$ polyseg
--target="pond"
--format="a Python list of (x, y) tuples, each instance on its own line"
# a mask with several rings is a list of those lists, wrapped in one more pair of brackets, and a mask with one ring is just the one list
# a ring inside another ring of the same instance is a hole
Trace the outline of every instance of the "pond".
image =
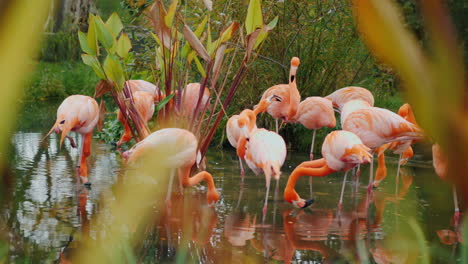
[[(451, 187), (439, 179), (434, 173), (426, 146), (417, 146), (415, 158), (401, 169), (400, 178), (396, 179), (396, 157), (387, 157), (388, 176), (374, 192), (367, 215), (365, 209), (369, 165), (361, 166), (361, 184), (357, 185), (354, 176), (348, 178), (342, 211), (338, 215), (337, 208), (344, 173), (336, 173), (323, 178), (313, 178), (312, 194), (307, 177), (300, 180), (296, 190), (304, 197), (312, 195), (316, 202), (308, 209), (296, 210), (282, 199), (284, 186), (290, 173), (299, 163), (308, 159), (308, 154), (290, 152), (283, 167), (278, 193), (273, 182), (266, 218), (261, 218), (265, 192), (265, 178), (246, 169), (245, 182), (241, 183), (238, 160), (233, 149), (211, 149), (207, 156), (207, 170), (213, 174), (221, 199), (214, 208), (206, 207), (206, 188), (194, 187), (186, 189), (183, 194), (175, 190), (171, 198), (172, 209), (169, 213), (162, 207), (159, 219), (145, 237), (136, 253), (136, 262), (188, 262), (231, 263), (283, 261), (287, 262), (332, 263), (359, 258), (374, 263), (418, 263), (428, 251), (434, 263), (453, 263), (460, 259), (460, 249), (452, 222), (453, 206)], [(120, 179), (121, 159), (111, 146), (93, 139), (92, 155), (89, 159), (89, 176), (93, 186), (89, 189), (77, 185), (76, 172), (78, 152), (66, 142), (60, 150), (58, 144), (59, 138), (53, 133), (49, 140), (41, 141), (53, 123), (58, 102), (38, 102), (25, 105), (17, 120), (17, 128), (11, 138), (10, 171), (12, 182), (6, 201), (0, 208), (1, 219), (8, 224), (11, 262), (55, 262), (70, 249), (76, 249), (82, 236), (98, 233), (93, 218), (102, 208), (100, 201), (103, 193), (112, 195), (111, 187)], [(418, 244), (423, 238), (428, 244)], [(72, 132), (75, 141), (81, 140)], [(191, 221), (188, 233), (186, 222)]]

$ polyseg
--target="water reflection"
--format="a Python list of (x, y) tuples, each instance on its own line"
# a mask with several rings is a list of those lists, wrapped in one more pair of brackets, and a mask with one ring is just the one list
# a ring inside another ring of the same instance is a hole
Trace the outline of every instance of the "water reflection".
[[(451, 223), (451, 207), (447, 205), (451, 198), (450, 186), (445, 186), (421, 160), (422, 167), (402, 167), (400, 177), (396, 178), (396, 158), (388, 158), (388, 176), (371, 197), (370, 211), (366, 211), (366, 188), (357, 186), (352, 179), (347, 182), (342, 211), (338, 213), (337, 208), (343, 173), (337, 173), (325, 178), (314, 179), (314, 193), (317, 202), (307, 210), (296, 210), (282, 200), (282, 191), (286, 182), (286, 177), (297, 164), (307, 159), (306, 155), (291, 153), (283, 167), (283, 174), (278, 193), (271, 193), (269, 200), (270, 207), (263, 222), (262, 209), (264, 198), (264, 179), (248, 171), (242, 184), (235, 152), (214, 150), (208, 153), (208, 171), (212, 172), (222, 197), (216, 208), (209, 208), (205, 199), (206, 188), (201, 186), (173, 192), (169, 208), (166, 204), (155, 206), (153, 225), (144, 227), (144, 238), (133, 248), (138, 262), (151, 263), (157, 261), (204, 262), (227, 263), (264, 262), (270, 260), (289, 262), (294, 261), (312, 261), (316, 263), (336, 263), (343, 259), (357, 261), (367, 258), (374, 263), (417, 263), (420, 255), (412, 230), (406, 221), (410, 218), (417, 219), (431, 243), (448, 247), (444, 256), (456, 256), (456, 247), (462, 240), (459, 229)], [(104, 210), (99, 200), (105, 194), (108, 199), (113, 199), (112, 185), (119, 180), (132, 180), (117, 175), (120, 169), (120, 159), (106, 144), (93, 140), (93, 154), (89, 160), (89, 176), (93, 184), (91, 189), (86, 189), (77, 184), (75, 164), (78, 157), (78, 151), (70, 146), (68, 140), (60, 150), (56, 134), (41, 142), (43, 133), (19, 132), (12, 137), (11, 173), (14, 180), (12, 198), (0, 207), (0, 216), (10, 229), (11, 261), (51, 262), (59, 260), (65, 264), (73, 253), (80, 249), (84, 237), (89, 236), (93, 238), (102, 235), (93, 220), (95, 215)], [(308, 180), (304, 179), (297, 184), (298, 192), (309, 193)], [(438, 263), (452, 263), (452, 259), (440, 257)], [(367, 179), (367, 169), (363, 167), (361, 179)], [(428, 190), (438, 190), (438, 196), (434, 198)], [(72, 134), (73, 139), (79, 144), (80, 138)], [(36, 128), (37, 132), (48, 128)], [(34, 131), (30, 126), (27, 131)]]

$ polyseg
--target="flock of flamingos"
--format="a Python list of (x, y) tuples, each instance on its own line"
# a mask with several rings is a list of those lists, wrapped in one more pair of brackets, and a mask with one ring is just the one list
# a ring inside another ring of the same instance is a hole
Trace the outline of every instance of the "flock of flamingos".
[[(424, 138), (424, 133), (417, 123), (410, 106), (404, 103), (397, 114), (386, 109), (375, 107), (373, 95), (367, 89), (359, 87), (347, 87), (340, 89), (325, 97), (308, 97), (302, 101), (296, 82), (296, 74), (300, 61), (297, 57), (292, 57), (290, 66), (289, 83), (272, 86), (265, 91), (259, 103), (252, 109), (246, 109), (229, 119), (226, 126), (227, 137), (232, 146), (236, 148), (243, 180), (244, 174), (242, 159), (257, 174), (264, 173), (266, 182), (266, 192), (263, 213), (266, 214), (271, 177), (278, 182), (287, 152), (286, 145), (283, 139), (278, 133), (278, 119), (290, 123), (300, 123), (313, 132), (310, 154), (311, 161), (305, 161), (295, 168), (289, 177), (284, 192), (284, 199), (298, 208), (304, 208), (313, 203), (312, 199), (308, 200), (302, 199), (295, 190), (296, 183), (301, 176), (323, 177), (332, 173), (345, 171), (343, 185), (338, 208), (341, 209), (344, 188), (348, 172), (356, 167), (358, 177), (360, 164), (370, 163), (370, 174), (368, 190), (368, 200), (372, 191), (386, 175), (384, 152), (387, 148), (400, 155), (400, 166), (413, 156), (412, 144)], [(188, 130), (177, 128), (165, 128), (154, 132), (122, 154), (127, 165), (138, 166), (144, 156), (157, 155), (160, 164), (171, 170), (167, 200), (170, 196), (173, 179), (177, 171), (180, 184), (185, 187), (194, 185), (205, 179), (208, 185), (207, 200), (209, 204), (217, 203), (219, 196), (212, 175), (204, 170), (191, 177), (191, 168), (199, 162), (197, 137)], [(81, 95), (72, 95), (65, 99), (58, 109), (56, 122), (47, 135), (53, 132), (62, 133), (60, 145), (72, 130), (82, 135), (78, 172), (79, 178), (83, 184), (89, 185), (86, 160), (91, 152), (91, 141), (93, 130), (99, 119), (99, 108), (97, 103), (92, 97)], [(127, 82), (132, 93), (135, 106), (141, 117), (147, 121), (152, 118), (154, 111), (154, 103), (160, 100), (156, 86), (148, 82), (140, 80), (132, 80)], [(190, 83), (182, 93), (181, 115), (191, 116), (198, 101), (200, 83)], [(340, 113), (341, 130), (335, 130), (325, 137), (322, 147), (322, 158), (313, 160), (313, 149), (316, 130), (325, 127), (336, 127), (335, 111)], [(439, 146), (433, 144), (433, 162), (436, 172), (442, 179), (446, 179), (447, 169), (447, 161)], [(276, 132), (270, 131), (264, 128), (258, 128), (256, 124), (256, 115), (267, 111), (276, 121)], [(125, 131), (117, 145), (130, 141), (132, 134), (123, 114), (119, 112), (118, 117), (124, 126)], [(379, 164), (375, 180), (373, 176), (373, 153), (377, 153)], [(201, 103), (209, 104), (210, 93), (206, 88)], [(459, 211), (454, 187), (455, 216), (458, 221)]]

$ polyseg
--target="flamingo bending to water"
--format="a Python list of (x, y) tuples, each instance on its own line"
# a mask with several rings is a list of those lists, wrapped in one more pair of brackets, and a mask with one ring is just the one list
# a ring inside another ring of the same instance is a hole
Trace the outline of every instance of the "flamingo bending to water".
[[(152, 118), (155, 109), (154, 102), (154, 97), (150, 93), (143, 91), (135, 91), (132, 95), (135, 108), (146, 125), (148, 121)], [(121, 137), (117, 143), (117, 147), (124, 143), (130, 141), (132, 137), (132, 132), (130, 127), (126, 119), (119, 109), (117, 116), (118, 120), (121, 122), (124, 127), (124, 133)]]
[(356, 135), (348, 131), (340, 130), (331, 132), (327, 135), (322, 146), (322, 154), (323, 158), (316, 160), (304, 162), (297, 166), (289, 177), (284, 193), (284, 199), (295, 206), (300, 208), (304, 208), (310, 205), (312, 201), (307, 201), (301, 198), (295, 190), (295, 186), (299, 178), (306, 175), (316, 177), (323, 177), (335, 172), (344, 170), (346, 171), (339, 203), (338, 207), (341, 208), (344, 189), (344, 185), (346, 181), (347, 172), (358, 164), (370, 162), (371, 158), (370, 149), (362, 143), (361, 139)]
[(324, 98), (329, 99), (332, 101), (334, 107), (338, 108), (340, 112), (346, 103), (352, 100), (361, 100), (368, 103), (370, 107), (374, 105), (374, 99), (372, 93), (367, 89), (360, 87), (353, 86), (349, 87), (345, 87), (337, 90)]
[(276, 127), (276, 133), (278, 133), (278, 119), (282, 119), (287, 121), (294, 119), (299, 105), (301, 100), (300, 94), (297, 88), (296, 79), (296, 75), (297, 69), (300, 63), (300, 59), (294, 56), (291, 60), (289, 79), (289, 84), (281, 84), (273, 86), (267, 89), (263, 94), (261, 100), (266, 99), (274, 94), (282, 99), (274, 102), (267, 108), (267, 112), (275, 119)]
[[(195, 136), (188, 130), (177, 128), (166, 128), (154, 132), (144, 139), (135, 145), (129, 150), (123, 153), (123, 156), (129, 164), (133, 164), (142, 157), (151, 158), (149, 155), (158, 157), (158, 161), (165, 167), (171, 169), (178, 169), (178, 174), (182, 184), (184, 187), (196, 185), (204, 179), (207, 183), (208, 188), (207, 195), (208, 204), (213, 204), (219, 200), (219, 194), (216, 189), (212, 175), (205, 171), (200, 172), (190, 178), (190, 173), (192, 166), (197, 162), (197, 154), (198, 142)], [(171, 171), (171, 178), (169, 184), (169, 190), (166, 198), (169, 199), (174, 174)]]
[(87, 176), (88, 176), (88, 172), (86, 160), (91, 154), (91, 142), (93, 130), (99, 119), (99, 107), (95, 99), (88, 96), (80, 95), (71, 95), (64, 100), (57, 110), (57, 118), (55, 123), (46, 136), (47, 138), (54, 130), (57, 134), (61, 132), (60, 147), (70, 131), (74, 131), (80, 134), (82, 138), (79, 151), (80, 151), (78, 170), (78, 174), (82, 183), (90, 186)]

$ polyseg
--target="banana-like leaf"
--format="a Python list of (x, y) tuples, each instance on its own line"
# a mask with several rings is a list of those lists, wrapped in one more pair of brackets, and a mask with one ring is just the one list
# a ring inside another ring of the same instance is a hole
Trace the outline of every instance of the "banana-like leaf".
[(193, 49), (206, 61), (210, 61), (210, 56), (209, 56), (207, 51), (201, 42), (197, 37), (191, 30), (187, 25), (184, 25), (183, 32), (185, 38)]
[(251, 34), (254, 31), (258, 28), (261, 28), (263, 25), (263, 17), (261, 5), (261, 0), (250, 0), (247, 13), (245, 24), (247, 35)]
[(173, 93), (168, 96), (167, 96), (158, 103), (155, 108), (155, 111), (158, 112), (174, 97), (175, 93)]
[(176, 11), (178, 3), (178, 0), (173, 0), (172, 3), (169, 8), (166, 16), (165, 17), (165, 23), (167, 27), (171, 27), (173, 23), (173, 21)]
[(94, 20), (96, 28), (97, 37), (100, 43), (108, 50), (112, 47), (115, 40), (112, 35), (110, 31), (99, 16), (96, 16)]
[(131, 42), (127, 34), (124, 33), (123, 32), (117, 42), (116, 49), (117, 54), (122, 58), (126, 58), (127, 57), (129, 52), (132, 47)]
[(222, 31), (219, 38), (215, 41), (214, 45), (212, 45), (210, 50), (208, 50), (208, 52), (210, 55), (214, 55), (213, 54), (219, 46), (220, 45), (226, 42), (232, 37), (239, 27), (239, 23), (237, 22), (233, 22), (226, 28)]
[[(201, 36), (208, 20), (208, 16), (205, 16), (201, 23), (197, 26), (197, 28), (194, 32), (195, 35), (198, 39)], [(190, 51), (190, 45), (187, 41), (182, 49), (181, 54), (182, 59), (183, 58), (186, 58), (188, 55)]]
[(83, 61), (86, 65), (91, 66), (96, 74), (100, 79), (105, 80), (107, 79), (105, 74), (101, 66), (99, 61), (96, 56), (91, 55), (87, 54), (82, 54), (81, 56)]
[(106, 26), (109, 30), (114, 38), (115, 39), (117, 38), (119, 34), (122, 30), (123, 29), (123, 25), (120, 18), (117, 13), (114, 12), (108, 19), (105, 24)]
[(275, 28), (278, 21), (278, 16), (277, 16), (267, 25), (262, 27), (262, 30), (257, 38), (254, 48), (255, 51), (261, 43), (265, 40), (268, 35), (268, 32)]
[(196, 55), (194, 58), (194, 61), (196, 65), (197, 69), (204, 79), (206, 76), (206, 72), (203, 67), (200, 61)]
[(80, 31), (79, 30), (78, 35), (79, 41), (81, 49), (86, 53), (94, 56), (97, 54), (89, 47), (87, 40), (87, 38), (86, 34)]
[(119, 92), (120, 91), (124, 88), (123, 87), (125, 81), (125, 77), (124, 73), (123, 68), (119, 62), (117, 57), (113, 56), (114, 55), (108, 54), (106, 58), (103, 65), (104, 73), (105, 71), (107, 78), (113, 82), (114, 82), (115, 86)]
[(96, 28), (94, 20), (95, 20), (95, 16), (91, 13), (89, 15), (88, 25), (87, 40), (87, 41), (89, 48), (94, 52), (89, 54), (100, 56), (99, 55), (99, 49), (97, 36), (96, 32)]
[(151, 9), (151, 18), (153, 25), (153, 27), (159, 39), (162, 43), (165, 48), (170, 49), (171, 47), (171, 32), (170, 28), (166, 26), (165, 18), (167, 14), (164, 8), (164, 6), (161, 0), (157, 0), (153, 5)]
[(259, 28), (257, 29), (247, 36), (246, 41), (247, 45), (246, 47), (246, 51), (244, 61), (247, 62), (250, 60), (251, 54), (253, 50), (258, 37), (263, 29)]
[(217, 50), (214, 63), (213, 68), (212, 82), (213, 84), (217, 82), (220, 72), (223, 60), (226, 53), (226, 44), (222, 44)]

